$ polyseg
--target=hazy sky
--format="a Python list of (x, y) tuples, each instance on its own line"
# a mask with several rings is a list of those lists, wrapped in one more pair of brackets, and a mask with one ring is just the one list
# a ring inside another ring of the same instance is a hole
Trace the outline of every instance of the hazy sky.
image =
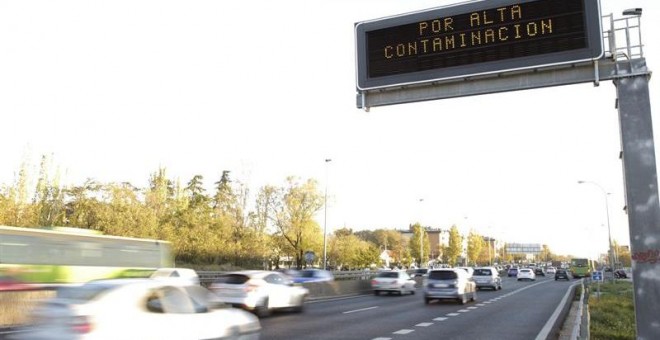
[[(254, 192), (263, 184), (282, 185), (287, 176), (318, 179), (321, 190), (329, 189), (328, 230), (346, 226), (354, 229), (403, 228), (416, 221), (445, 229), (456, 223), (464, 231), (471, 229), (511, 242), (546, 243), (556, 252), (592, 256), (607, 249), (607, 225), (604, 196), (596, 185), (577, 185), (578, 180), (594, 181), (613, 194), (608, 197), (613, 239), (628, 244), (628, 222), (622, 210), (624, 205), (618, 115), (614, 105), (616, 93), (612, 82), (579, 85), (375, 108), (368, 112), (356, 109), (354, 23), (454, 3), (450, 1), (361, 0), (209, 1), (52, 1), (0, 0), (0, 114), (2, 118), (0, 185), (13, 184), (22, 161), (30, 161), (35, 177), (41, 154), (52, 155), (65, 183), (80, 184), (88, 177), (103, 182), (128, 182), (145, 188), (150, 173), (162, 167), (184, 183), (201, 173), (209, 189), (225, 170), (231, 170), (233, 178), (249, 184)], [(657, 41), (650, 38), (660, 30), (660, 6), (653, 0), (602, 0), (602, 12), (620, 17), (624, 8), (643, 7), (642, 30), (648, 66), (653, 70), (660, 55)], [(650, 83), (653, 109), (660, 94), (653, 78)], [(318, 219), (323, 226), (323, 210)]]

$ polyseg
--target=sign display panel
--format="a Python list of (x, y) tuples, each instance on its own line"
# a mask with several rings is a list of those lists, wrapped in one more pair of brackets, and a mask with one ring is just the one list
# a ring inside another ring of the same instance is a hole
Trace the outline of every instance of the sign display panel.
[(490, 1), (476, 1), (454, 6), (437, 8), (409, 14), (359, 23), (355, 26), (357, 49), (357, 85), (360, 90), (426, 82), (474, 75), (596, 59), (601, 57), (603, 52), (599, 0), (494, 0)]

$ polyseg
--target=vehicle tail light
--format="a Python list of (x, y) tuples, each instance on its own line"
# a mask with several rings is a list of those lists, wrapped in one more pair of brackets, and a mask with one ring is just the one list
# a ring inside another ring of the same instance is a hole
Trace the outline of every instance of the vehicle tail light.
[(246, 282), (244, 289), (245, 292), (248, 293), (254, 292), (260, 289), (262, 285), (261, 285), (259, 281), (250, 281)]
[(85, 334), (89, 333), (93, 330), (93, 326), (88, 317), (86, 316), (76, 316), (72, 321), (70, 325), (72, 329), (75, 333), (81, 334)]
[(377, 280), (371, 280), (371, 284), (374, 285), (376, 285), (378, 283)]

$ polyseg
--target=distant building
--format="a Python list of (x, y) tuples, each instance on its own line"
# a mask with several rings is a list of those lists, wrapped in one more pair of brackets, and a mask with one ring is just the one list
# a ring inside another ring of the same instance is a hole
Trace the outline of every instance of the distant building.
[[(425, 231), (425, 237), (428, 237), (429, 241), (430, 248), (431, 254), (425, 254), (426, 260), (431, 260), (439, 258), (443, 254), (441, 253), (442, 247), (448, 246), (449, 242), (449, 230), (444, 230), (439, 228), (423, 227)], [(399, 233), (405, 238), (410, 241), (414, 235), (413, 230), (411, 225), (408, 230), (399, 230)]]

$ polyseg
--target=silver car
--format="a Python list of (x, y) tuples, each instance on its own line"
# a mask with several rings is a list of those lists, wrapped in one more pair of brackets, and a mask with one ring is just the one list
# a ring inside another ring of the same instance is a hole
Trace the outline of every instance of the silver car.
[(473, 279), (477, 287), (477, 289), (488, 288), (495, 290), (502, 290), (502, 280), (498, 272), (495, 267), (481, 267), (479, 268), (475, 268), (473, 274)]
[(372, 289), (375, 295), (379, 295), (382, 292), (396, 292), (400, 295), (407, 294), (415, 294), (415, 285), (416, 283), (406, 272), (394, 270), (392, 271), (383, 271), (378, 273), (371, 281)]
[(470, 300), (475, 302), (477, 298), (476, 289), (476, 284), (466, 271), (462, 269), (452, 268), (450, 269), (434, 269), (429, 271), (423, 284), (424, 288), (424, 298), (426, 305), (432, 300), (442, 300), (447, 299), (456, 300), (463, 304)]
[(309, 294), (308, 289), (294, 283), (291, 277), (279, 272), (271, 271), (255, 271), (240, 271), (227, 273), (219, 277), (210, 285), (209, 289), (216, 294), (220, 301), (251, 311), (261, 317), (268, 316), (274, 309), (290, 309), (301, 313), (306, 299)]

